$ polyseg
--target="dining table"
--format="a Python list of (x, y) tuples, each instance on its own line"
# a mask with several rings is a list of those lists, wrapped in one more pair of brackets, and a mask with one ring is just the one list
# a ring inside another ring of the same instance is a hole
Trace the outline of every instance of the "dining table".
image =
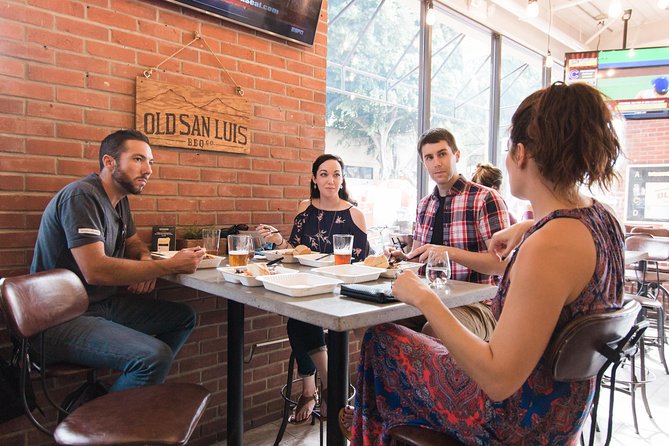
[[(163, 276), (165, 280), (226, 299), (228, 304), (227, 426), (227, 446), (242, 446), (244, 421), (243, 412), (244, 310), (247, 306), (289, 317), (328, 329), (327, 345), (328, 349), (328, 399), (329, 413), (336, 417), (339, 409), (347, 403), (349, 388), (349, 331), (419, 315), (420, 311), (414, 307), (400, 302), (379, 304), (354, 299), (342, 296), (339, 287), (328, 293), (301, 297), (294, 297), (267, 290), (262, 287), (250, 287), (225, 281), (223, 276), (216, 268), (198, 269), (194, 274), (179, 274)], [(493, 298), (498, 288), (491, 285), (449, 280), (447, 286), (439, 292), (447, 307), (456, 307)], [(327, 424), (327, 446), (342, 446), (347, 443), (336, 421)], [(285, 266), (308, 275), (311, 268), (293, 264)], [(364, 284), (387, 284), (390, 279), (381, 279)]]

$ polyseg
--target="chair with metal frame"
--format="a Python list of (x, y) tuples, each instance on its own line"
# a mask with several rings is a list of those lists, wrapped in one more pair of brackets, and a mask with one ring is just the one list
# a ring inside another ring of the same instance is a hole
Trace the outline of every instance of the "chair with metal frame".
[(665, 324), (666, 318), (665, 306), (669, 301), (669, 293), (662, 283), (669, 281), (669, 272), (665, 272), (660, 269), (660, 262), (669, 262), (669, 238), (659, 237), (649, 237), (641, 235), (628, 237), (625, 242), (626, 250), (643, 251), (648, 253), (648, 259), (640, 261), (633, 272), (626, 274), (626, 278), (636, 282), (636, 296), (632, 296), (642, 305), (644, 313), (650, 318), (652, 315), (656, 332), (654, 337), (646, 335), (646, 345), (657, 347), (666, 374), (669, 374), (669, 367), (665, 355), (665, 345), (667, 341)]
[(187, 443), (206, 407), (210, 394), (204, 386), (188, 383), (169, 383), (110, 393), (82, 405), (69, 414), (52, 401), (45, 383), (47, 366), (39, 371), (46, 399), (65, 419), (52, 430), (37, 420), (28, 408), (25, 391), (29, 379), (31, 359), (29, 353), (31, 343), (37, 342), (41, 345), (38, 364), (44, 364), (44, 344), (43, 332), (49, 328), (68, 321), (83, 314), (88, 306), (88, 297), (85, 289), (79, 278), (70, 270), (57, 269), (34, 274), (7, 278), (2, 282), (0, 302), (10, 333), (20, 341), (20, 389), (26, 414), (33, 425), (61, 445), (133, 445), (140, 444), (181, 445)]
[[(589, 444), (593, 446), (596, 429), (597, 408), (602, 380), (605, 372), (611, 367), (611, 383), (615, 386), (617, 368), (625, 358), (634, 356), (647, 325), (646, 321), (636, 322), (641, 307), (637, 302), (631, 301), (618, 310), (603, 313), (580, 316), (568, 323), (553, 339), (547, 350), (546, 355), (554, 379), (558, 381), (581, 381), (595, 378), (595, 393), (590, 409), (591, 422)], [(403, 425), (394, 427), (390, 431), (392, 443), (397, 446), (453, 446), (462, 445), (456, 439), (444, 433), (416, 426)], [(614, 392), (610, 392), (609, 401), (609, 415), (605, 445), (609, 444), (611, 439)]]

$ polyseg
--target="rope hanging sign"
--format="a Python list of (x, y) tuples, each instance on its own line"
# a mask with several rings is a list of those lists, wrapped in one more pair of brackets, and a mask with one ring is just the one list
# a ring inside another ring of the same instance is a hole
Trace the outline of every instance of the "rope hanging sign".
[[(193, 40), (157, 65), (143, 72), (143, 77), (136, 77), (136, 128), (149, 136), (153, 144), (163, 146), (202, 150), (246, 153), (250, 151), (250, 132), (249, 127), (251, 107), (247, 100), (243, 99), (244, 90), (237, 85), (203, 38), (198, 33)], [(162, 65), (198, 40), (202, 41), (216, 59), (235, 86), (236, 95), (225, 95), (221, 93), (188, 86), (153, 80), (150, 75)]]

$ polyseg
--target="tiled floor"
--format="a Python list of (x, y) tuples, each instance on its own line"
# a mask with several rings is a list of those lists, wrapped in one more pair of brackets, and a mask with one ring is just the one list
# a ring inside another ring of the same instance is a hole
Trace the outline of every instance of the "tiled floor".
[[(650, 348), (647, 352), (647, 367), (655, 374), (656, 380), (648, 384), (647, 391), (653, 418), (649, 418), (645, 410), (639, 389), (637, 392), (637, 414), (640, 433), (636, 434), (634, 428), (630, 397), (620, 392), (615, 393), (613, 431), (611, 446), (669, 446), (669, 375), (665, 374), (656, 348)], [(293, 446), (302, 445), (315, 446), (319, 445), (319, 426), (318, 422), (313, 426), (309, 425), (297, 426), (289, 426), (280, 445), (287, 446)], [(263, 446), (272, 446), (280, 425), (280, 420), (244, 433), (244, 445)], [(603, 388), (598, 419), (603, 431), (607, 421), (609, 391)], [(598, 434), (595, 444), (600, 445), (604, 443), (604, 435)], [(622, 378), (628, 375), (628, 371), (622, 368), (617, 377)], [(224, 446), (225, 442), (216, 445)]]

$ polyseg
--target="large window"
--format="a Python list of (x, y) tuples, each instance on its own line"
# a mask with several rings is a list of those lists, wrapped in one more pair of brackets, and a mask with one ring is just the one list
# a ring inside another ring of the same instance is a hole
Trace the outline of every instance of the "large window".
[(416, 198), (416, 161), (415, 142), (417, 137), (420, 3), (416, 1), (398, 0), (330, 0), (329, 7), (326, 131), (326, 152), (339, 154), (349, 167), (347, 171), (347, 183), (365, 216), (368, 227), (381, 226), (394, 227), (388, 231), (408, 232), (415, 216)]
[[(346, 177), (353, 196), (366, 217), (368, 227), (386, 227), (386, 233), (411, 231), (418, 196), (427, 192), (423, 184), (418, 184), (416, 141), (422, 128), (441, 126), (453, 131), (462, 153), (457, 169), (469, 179), (478, 162), (494, 160), (503, 168), (508, 126), (512, 113), (523, 98), (542, 85), (543, 57), (505, 38), (495, 47), (492, 32), (435, 2), (436, 21), (431, 29), (430, 51), (421, 57), (421, 0), (329, 0), (328, 7), (327, 104), (326, 109), (326, 152), (339, 154), (347, 165)], [(418, 87), (423, 75), (420, 59), (428, 61), (432, 73), (428, 81), (430, 107), (429, 114), (419, 113), (419, 99), (428, 96)], [(492, 92), (499, 92), (499, 120), (491, 111)], [(502, 79), (492, 80), (493, 66), (500, 66)], [(497, 140), (491, 144), (492, 127), (499, 131)], [(512, 200), (508, 192), (503, 194), (512, 205)], [(372, 230), (372, 247), (377, 248)], [(516, 212), (523, 211), (519, 202)], [(499, 55), (494, 48), (501, 48)]]
[(460, 18), (442, 11), (437, 11), (436, 20), (432, 30), (432, 55), (430, 127), (444, 127), (454, 134), (461, 154), (457, 170), (469, 179), (477, 164), (487, 159), (490, 112), (491, 50), (491, 32), (472, 25)]

